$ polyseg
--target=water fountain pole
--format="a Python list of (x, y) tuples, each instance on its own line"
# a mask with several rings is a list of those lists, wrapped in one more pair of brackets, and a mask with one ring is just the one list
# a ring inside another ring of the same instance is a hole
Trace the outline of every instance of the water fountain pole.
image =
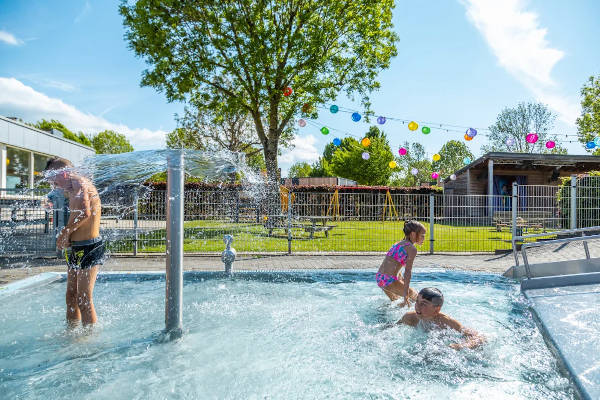
[(166, 278), (165, 333), (172, 339), (176, 339), (182, 336), (182, 320), (183, 264), (183, 232), (184, 210), (184, 159), (182, 150), (170, 150), (167, 156), (168, 171), (167, 176), (167, 192), (166, 196), (167, 206), (166, 214), (167, 236)]

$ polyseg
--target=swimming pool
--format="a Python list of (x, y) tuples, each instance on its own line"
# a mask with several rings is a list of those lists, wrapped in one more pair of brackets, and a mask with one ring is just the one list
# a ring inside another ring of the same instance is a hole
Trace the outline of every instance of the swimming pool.
[(488, 342), (482, 349), (455, 351), (447, 346), (458, 338), (451, 332), (427, 332), (395, 324), (406, 311), (392, 306), (375, 283), (373, 271), (319, 271), (252, 273), (237, 273), (230, 279), (214, 273), (187, 273), (184, 288), (184, 336), (182, 340), (158, 344), (159, 331), (164, 325), (164, 276), (99, 277), (95, 291), (95, 302), (100, 322), (88, 336), (80, 330), (66, 331), (64, 321), (64, 280), (2, 297), (0, 309), (0, 390), (6, 398), (32, 399), (37, 398), (135, 399), (160, 398), (286, 398), (394, 399), (453, 398), (486, 398), (569, 399), (575, 396), (569, 380), (559, 373), (557, 363), (548, 350), (515, 283), (495, 275), (440, 270), (423, 272), (416, 270), (413, 277), (414, 287), (436, 286), (444, 292), (446, 299), (443, 311), (487, 336)]

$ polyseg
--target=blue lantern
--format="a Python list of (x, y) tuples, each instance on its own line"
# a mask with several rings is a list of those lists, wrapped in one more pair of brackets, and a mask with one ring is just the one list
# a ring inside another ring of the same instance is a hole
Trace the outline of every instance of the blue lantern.
[(466, 133), (466, 135), (472, 138), (474, 138), (477, 134), (477, 130), (473, 128), (468, 128), (465, 133)]
[(586, 148), (588, 149), (592, 149), (596, 147), (596, 143), (594, 141), (590, 141), (586, 143)]
[(358, 112), (354, 112), (351, 117), (354, 122), (356, 122), (360, 121), (361, 117), (361, 116)]
[(600, 147), (600, 136), (598, 136), (593, 139), (595, 140), (593, 140), (597, 147)]
[(463, 162), (465, 165), (469, 165), (471, 163), (471, 159), (469, 157), (465, 157), (463, 160)]
[(330, 106), (330, 112), (334, 114), (338, 112), (339, 111), (339, 107), (335, 104)]
[(341, 144), (341, 140), (338, 138), (334, 138), (333, 140), (333, 144), (336, 146), (340, 146)]
[(380, 124), (385, 124), (386, 120), (387, 119), (383, 116), (379, 116), (377, 119), (377, 123)]

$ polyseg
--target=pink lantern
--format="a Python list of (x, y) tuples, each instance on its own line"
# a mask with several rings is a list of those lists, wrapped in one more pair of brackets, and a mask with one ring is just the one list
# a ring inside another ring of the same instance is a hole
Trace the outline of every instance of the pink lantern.
[(403, 147), (399, 149), (398, 152), (401, 156), (403, 156), (407, 154), (407, 149)]
[(306, 121), (303, 119), (299, 119), (298, 121), (298, 125), (301, 127), (305, 127), (306, 125)]
[(531, 144), (535, 143), (537, 142), (539, 138), (537, 134), (535, 133), (528, 133), (526, 137), (526, 141)]
[(438, 180), (437, 179), (439, 178), (439, 174), (437, 172), (433, 172), (431, 175), (432, 179)]
[(550, 149), (554, 148), (556, 144), (555, 143), (554, 141), (547, 141), (545, 145), (548, 149)]

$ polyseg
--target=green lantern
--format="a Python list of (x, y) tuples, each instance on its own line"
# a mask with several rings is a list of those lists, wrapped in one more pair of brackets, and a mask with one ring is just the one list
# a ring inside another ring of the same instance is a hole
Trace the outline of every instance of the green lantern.
[(428, 134), (432, 131), (431, 130), (429, 127), (425, 126), (422, 129), (422, 133), (424, 134)]
[(329, 129), (326, 127), (322, 127), (321, 130), (320, 130), (323, 135), (328, 135), (329, 133)]

